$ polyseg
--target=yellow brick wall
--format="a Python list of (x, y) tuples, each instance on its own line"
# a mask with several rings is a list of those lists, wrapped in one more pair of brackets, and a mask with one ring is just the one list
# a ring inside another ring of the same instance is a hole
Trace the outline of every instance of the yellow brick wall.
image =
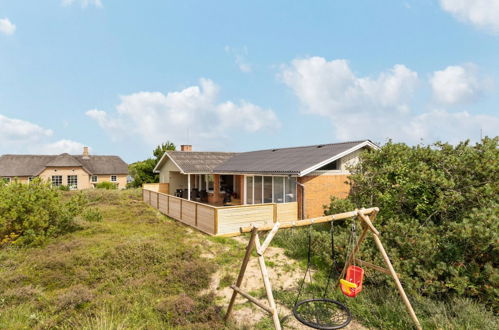
[[(324, 215), (324, 205), (329, 205), (331, 196), (342, 198), (346, 198), (350, 190), (350, 185), (345, 181), (348, 181), (348, 174), (324, 174), (320, 175), (311, 175), (298, 178), (298, 181), (305, 185), (305, 212), (304, 217), (307, 218), (319, 217)], [(301, 215), (302, 199), (301, 187), (298, 187), (298, 195), (299, 215)]]

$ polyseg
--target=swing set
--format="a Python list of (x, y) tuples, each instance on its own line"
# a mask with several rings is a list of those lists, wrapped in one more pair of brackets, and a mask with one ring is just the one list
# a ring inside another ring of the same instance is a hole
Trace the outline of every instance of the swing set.
[[(233, 292), (225, 317), (226, 322), (229, 319), (238, 293), (239, 294), (271, 315), (275, 329), (281, 330), (281, 323), (273, 295), (272, 288), (264, 257), (265, 252), (279, 229), (309, 226), (307, 267), (296, 298), (293, 310), (293, 314), (298, 321), (314, 329), (339, 329), (348, 325), (352, 318), (351, 314), (347, 306), (339, 301), (327, 298), (328, 289), (337, 265), (337, 259), (335, 255), (333, 225), (334, 221), (352, 219), (350, 240), (349, 244), (350, 248), (342, 271), (336, 284), (345, 296), (353, 298), (360, 294), (363, 288), (362, 284), (364, 276), (364, 267), (379, 271), (392, 277), (409, 314), (417, 329), (422, 329), (418, 319), (394, 269), (380, 239), (380, 234), (373, 224), (379, 209), (375, 208), (369, 208), (327, 216), (284, 223), (276, 222), (273, 226), (263, 227), (250, 226), (240, 228), (241, 233), (251, 233), (244, 258), (235, 285), (231, 285)], [(321, 297), (314, 297), (310, 299), (300, 300), (307, 273), (312, 281), (311, 266), (312, 239), (311, 230), (312, 225), (320, 223), (331, 223), (331, 254), (332, 264), (326, 284)], [(248, 263), (252, 255), (253, 248), (256, 252), (269, 305), (262, 303), (248, 293), (242, 290), (241, 286)], [(386, 268), (358, 259), (357, 254), (363, 242), (370, 233), (386, 264)], [(356, 237), (356, 219), (359, 219), (362, 229), (360, 237)], [(260, 240), (259, 232), (269, 232), (262, 244)]]

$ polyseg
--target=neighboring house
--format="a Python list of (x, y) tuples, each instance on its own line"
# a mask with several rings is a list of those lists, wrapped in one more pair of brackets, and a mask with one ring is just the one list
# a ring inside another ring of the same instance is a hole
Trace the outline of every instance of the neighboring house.
[(34, 178), (38, 177), (45, 181), (51, 182), (53, 186), (68, 185), (72, 190), (94, 188), (96, 184), (102, 182), (111, 182), (116, 184), (118, 188), (122, 189), (126, 187), (128, 172), (128, 166), (119, 156), (110, 156), (90, 155), (86, 146), (81, 155), (70, 155), (66, 153), (58, 155), (4, 155), (0, 156), (0, 177), (7, 181), (19, 180), (21, 182), (29, 182)]
[(360, 151), (367, 149), (379, 149), (376, 145), (369, 140), (275, 149), (238, 153), (216, 152), (192, 152), (192, 147), (184, 145), (180, 151), (167, 151), (153, 170), (160, 175), (160, 192), (190, 200), (203, 202), (216, 206), (274, 204), (284, 204), (295, 205), (295, 215), (290, 219), (318, 217), (324, 215), (324, 205), (329, 205), (331, 196), (345, 198), (351, 188), (348, 182), (349, 166), (358, 162)]

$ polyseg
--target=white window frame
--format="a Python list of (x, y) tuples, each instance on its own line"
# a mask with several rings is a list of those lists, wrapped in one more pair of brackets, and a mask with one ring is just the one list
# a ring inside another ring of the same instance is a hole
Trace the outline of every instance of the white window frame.
[[(98, 176), (96, 175), (92, 175), (91, 178), (91, 183), (97, 183), (98, 181)], [(94, 179), (95, 177), (95, 181)]]
[[(110, 178), (110, 182), (116, 183), (117, 181), (117, 176), (115, 175), (111, 175)], [(113, 179), (114, 176), (114, 181)]]
[[(69, 188), (69, 189), (74, 190), (76, 190), (78, 187), (78, 176), (76, 175), (68, 175), (67, 178), (67, 184)], [(70, 178), (76, 178), (76, 180), (75, 184), (71, 184), (70, 182)]]
[[(61, 175), (52, 175), (51, 178), (51, 184), (54, 188), (54, 186), (57, 187), (58, 187), (62, 186), (63, 180), (63, 176)], [(54, 185), (54, 178), (56, 177), (60, 178), (60, 183), (58, 185)]]

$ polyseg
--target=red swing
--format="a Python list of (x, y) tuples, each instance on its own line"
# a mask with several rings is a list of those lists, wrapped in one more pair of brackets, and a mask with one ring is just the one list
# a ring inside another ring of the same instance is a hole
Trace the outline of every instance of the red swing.
[(362, 285), (364, 273), (364, 269), (354, 265), (352, 265), (347, 268), (346, 275), (345, 279), (340, 279), (340, 287), (343, 294), (349, 297), (356, 297), (356, 295), (362, 291)]
[[(351, 257), (353, 260), (354, 264), (349, 266), (346, 271), (345, 279), (340, 279), (340, 288), (343, 294), (349, 297), (354, 297), (362, 291), (362, 284), (364, 275), (364, 271), (362, 268), (355, 266), (355, 258)], [(353, 254), (355, 249), (356, 239), (356, 227), (353, 219), (351, 227), (351, 233), (349, 241), (351, 248), (351, 253)]]

